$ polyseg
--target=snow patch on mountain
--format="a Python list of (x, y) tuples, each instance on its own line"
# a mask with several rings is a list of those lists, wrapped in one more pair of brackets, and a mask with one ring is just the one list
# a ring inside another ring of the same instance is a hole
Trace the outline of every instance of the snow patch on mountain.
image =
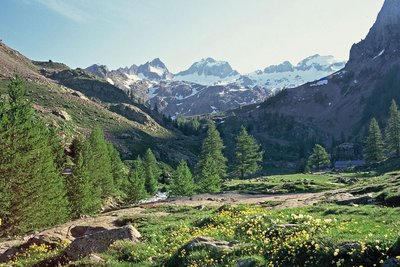
[(114, 82), (111, 78), (107, 77), (106, 79), (108, 83), (111, 83), (109, 84), (114, 85)]
[(230, 79), (221, 79), (221, 77), (212, 75), (207, 75), (195, 73), (190, 74), (181, 76), (177, 75), (172, 78), (176, 81), (183, 81), (201, 84), (202, 85), (225, 84), (232, 82), (239, 77), (238, 76), (238, 75), (230, 77)]

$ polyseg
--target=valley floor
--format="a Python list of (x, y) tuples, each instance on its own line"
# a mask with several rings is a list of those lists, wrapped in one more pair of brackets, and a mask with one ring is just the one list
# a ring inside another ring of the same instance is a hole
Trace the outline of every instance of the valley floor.
[[(397, 173), (378, 175), (363, 173), (361, 174), (294, 175), (275, 177), (264, 177), (244, 181), (236, 180), (226, 182), (224, 189), (236, 190), (218, 194), (205, 194), (188, 197), (179, 197), (108, 212), (95, 217), (84, 218), (44, 231), (34, 236), (48, 237), (68, 243), (89, 230), (95, 231), (114, 228), (129, 224), (138, 229), (142, 236), (142, 242), (136, 244), (125, 241), (118, 241), (106, 252), (98, 255), (95, 260), (91, 257), (75, 262), (73, 266), (380, 266), (389, 260), (400, 263), (400, 208), (382, 206), (378, 202), (385, 190), (399, 191), (400, 177)], [(59, 252), (61, 247), (49, 253), (47, 246), (40, 248), (35, 247), (14, 257), (13, 264), (17, 266), (29, 266)], [(30, 236), (23, 239), (0, 243), (0, 254), (11, 247), (29, 240)], [(327, 190), (323, 190), (320, 184), (325, 184)], [(270, 194), (261, 193), (268, 189)]]

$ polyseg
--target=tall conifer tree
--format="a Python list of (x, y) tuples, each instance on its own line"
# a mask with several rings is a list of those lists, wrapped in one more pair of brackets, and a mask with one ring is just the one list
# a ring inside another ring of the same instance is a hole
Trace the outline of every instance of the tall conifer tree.
[(194, 192), (195, 187), (194, 180), (191, 173), (189, 168), (186, 162), (182, 160), (177, 168), (176, 172), (172, 180), (171, 189), (171, 195), (179, 196), (186, 195), (192, 195)]
[(318, 144), (316, 144), (313, 149), (313, 153), (310, 156), (308, 160), (308, 167), (313, 168), (320, 169), (320, 168), (328, 166), (331, 162), (330, 161), (330, 156), (327, 152), (324, 147)]
[(143, 158), (143, 164), (146, 178), (145, 181), (145, 185), (147, 192), (151, 195), (155, 194), (157, 192), (158, 180), (158, 179), (160, 175), (160, 169), (159, 169), (157, 161), (154, 155), (151, 150), (152, 149), (147, 149), (145, 154)]
[(91, 134), (89, 137), (90, 154), (88, 156), (88, 161), (87, 165), (88, 171), (94, 180), (95, 181), (94, 185), (100, 187), (102, 199), (105, 199), (113, 194), (114, 190), (112, 170), (111, 162), (109, 154), (108, 149), (107, 141), (105, 140), (103, 132), (98, 126), (93, 129)]
[(264, 152), (260, 148), (253, 136), (249, 135), (245, 127), (242, 126), (239, 134), (236, 138), (236, 145), (235, 152), (236, 160), (235, 169), (242, 179), (246, 176), (254, 173), (261, 169), (260, 163), (262, 162)]
[(74, 159), (73, 174), (66, 177), (66, 185), (71, 208), (71, 214), (74, 219), (82, 215), (87, 215), (97, 213), (101, 208), (102, 201), (101, 196), (101, 188), (96, 185), (91, 174), (88, 170), (88, 163), (90, 151), (90, 147), (87, 141), (84, 141), (79, 139), (75, 139), (72, 144), (71, 150), (73, 151)]
[(366, 162), (368, 163), (372, 163), (381, 161), (384, 157), (383, 158), (384, 153), (382, 135), (378, 123), (374, 117), (371, 121), (368, 132), (368, 135), (366, 141), (366, 146), (364, 152), (364, 157)]
[(9, 84), (9, 101), (1, 105), (0, 124), (0, 186), (5, 200), (1, 202), (0, 212), (5, 226), (12, 233), (21, 233), (63, 222), (68, 219), (69, 214), (65, 188), (63, 178), (59, 172), (54, 155), (54, 149), (55, 145), (47, 126), (36, 116), (30, 102), (26, 100), (26, 89), (21, 79), (16, 78)]
[(226, 164), (227, 160), (224, 156), (222, 152), (224, 145), (219, 133), (213, 121), (210, 121), (208, 125), (207, 135), (202, 144), (202, 148), (198, 163), (197, 164), (195, 169), (196, 173), (196, 179), (199, 184), (199, 188), (201, 192), (216, 192), (220, 191), (222, 183), (222, 179), (226, 174)]
[(385, 136), (388, 152), (396, 157), (400, 157), (400, 115), (396, 102), (392, 100), (390, 108), (390, 115), (387, 126), (385, 132)]
[(132, 203), (138, 202), (140, 200), (146, 197), (145, 178), (145, 172), (144, 168), (143, 163), (140, 157), (138, 157), (138, 159), (134, 161), (133, 165), (130, 171), (128, 178), (128, 186), (127, 184), (125, 191), (126, 189), (127, 200)]
[(201, 179), (200, 174), (205, 167), (208, 159), (211, 158), (215, 161), (215, 166), (217, 173), (221, 178), (225, 177), (226, 173), (226, 164), (227, 160), (224, 156), (222, 150), (225, 148), (222, 140), (214, 122), (210, 121), (208, 124), (208, 128), (206, 137), (203, 142), (201, 151), (198, 162), (196, 166), (196, 173), (197, 179)]
[(113, 182), (115, 189), (120, 190), (121, 190), (123, 186), (126, 179), (125, 167), (124, 164), (121, 159), (119, 153), (112, 143), (108, 143), (107, 145), (110, 159), (111, 161), (111, 170), (113, 178)]

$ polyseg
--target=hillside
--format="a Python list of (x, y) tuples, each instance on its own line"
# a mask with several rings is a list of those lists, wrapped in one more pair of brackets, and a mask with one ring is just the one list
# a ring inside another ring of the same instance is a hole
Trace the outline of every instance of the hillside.
[[(121, 90), (78, 70), (72, 70), (64, 64), (49, 62), (33, 62), (18, 52), (0, 42), (0, 94), (5, 94), (9, 79), (18, 74), (26, 79), (29, 90), (29, 96), (34, 103), (35, 108), (49, 123), (59, 129), (65, 143), (69, 143), (74, 136), (90, 132), (94, 125), (98, 124), (105, 130), (107, 137), (118, 147), (124, 159), (131, 159), (142, 153), (149, 147), (153, 149), (159, 158), (172, 163), (183, 158), (193, 160), (195, 156), (190, 150), (195, 140), (189, 139), (174, 129), (167, 129), (160, 125), (158, 121), (134, 104)], [(126, 103), (124, 108), (118, 108), (119, 103)]]

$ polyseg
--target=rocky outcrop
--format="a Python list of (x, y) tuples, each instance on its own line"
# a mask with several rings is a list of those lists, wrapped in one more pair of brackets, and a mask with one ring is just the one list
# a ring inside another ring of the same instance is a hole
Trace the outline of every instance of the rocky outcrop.
[(157, 130), (161, 127), (160, 126), (153, 118), (139, 108), (135, 106), (128, 104), (119, 104), (115, 105), (110, 105), (110, 110), (125, 117), (126, 118), (132, 121), (134, 121), (144, 125), (152, 129), (153, 130)]
[(108, 249), (110, 245), (119, 240), (128, 240), (135, 243), (140, 241), (141, 236), (139, 232), (132, 226), (128, 225), (123, 227), (109, 230), (102, 231), (80, 237), (76, 239), (64, 250), (63, 255), (70, 260), (75, 260), (86, 257), (93, 253), (99, 253), (104, 252)]
[(350, 57), (347, 67), (353, 69), (359, 67), (356, 65), (365, 64), (369, 64), (371, 60), (378, 61), (382, 58), (391, 58), (400, 56), (400, 1), (396, 0), (386, 0), (379, 14), (375, 23), (364, 40), (356, 44), (351, 48)]
[(52, 113), (58, 117), (59, 117), (66, 121), (71, 121), (72, 119), (72, 118), (66, 111), (62, 110), (54, 110)]
[(104, 252), (115, 242), (121, 240), (128, 240), (135, 243), (140, 242), (141, 236), (139, 232), (134, 227), (129, 225), (124, 227), (101, 231), (77, 238), (62, 252), (58, 256), (45, 260), (34, 265), (34, 267), (55, 266), (64, 266), (69, 263), (86, 257), (94, 263), (104, 263), (104, 260), (95, 254)]
[(103, 65), (94, 64), (85, 69), (85, 71), (86, 71), (93, 74), (94, 75), (99, 77), (104, 78), (108, 75), (110, 71), (107, 66)]

